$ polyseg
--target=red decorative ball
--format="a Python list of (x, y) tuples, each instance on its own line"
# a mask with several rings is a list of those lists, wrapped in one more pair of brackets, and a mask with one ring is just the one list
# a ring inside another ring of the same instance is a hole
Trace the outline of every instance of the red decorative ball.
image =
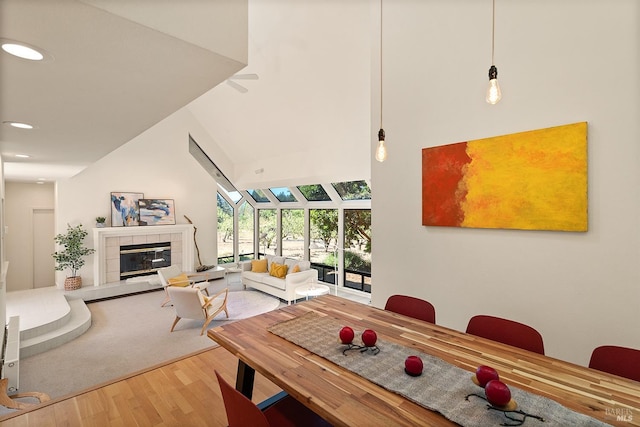
[(498, 380), (491, 380), (486, 384), (485, 389), (485, 394), (489, 403), (495, 406), (505, 406), (510, 402), (511, 398), (511, 394), (510, 390), (507, 385), (502, 382)]
[(477, 368), (476, 373), (476, 378), (480, 386), (483, 387), (491, 380), (499, 380), (499, 376), (497, 371), (493, 368), (488, 366), (482, 365)]
[(339, 335), (342, 344), (349, 344), (353, 341), (355, 334), (352, 328), (348, 326), (345, 326), (340, 330)]
[(412, 376), (418, 376), (422, 374), (423, 368), (423, 363), (420, 357), (416, 356), (408, 356), (405, 361), (405, 372)]
[(373, 347), (375, 344), (377, 340), (377, 335), (374, 330), (369, 329), (367, 329), (363, 331), (362, 336), (362, 340), (364, 345), (368, 347)]

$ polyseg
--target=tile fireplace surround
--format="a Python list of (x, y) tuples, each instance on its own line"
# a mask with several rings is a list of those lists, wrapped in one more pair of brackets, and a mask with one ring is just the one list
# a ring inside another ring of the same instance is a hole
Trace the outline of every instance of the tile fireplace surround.
[(171, 241), (171, 254), (172, 264), (179, 264), (181, 269), (192, 270), (194, 265), (195, 246), (194, 241), (194, 227), (189, 224), (179, 225), (145, 226), (137, 227), (110, 227), (93, 229), (93, 239), (95, 251), (94, 256), (94, 287), (120, 281), (120, 246), (125, 245), (166, 242)]

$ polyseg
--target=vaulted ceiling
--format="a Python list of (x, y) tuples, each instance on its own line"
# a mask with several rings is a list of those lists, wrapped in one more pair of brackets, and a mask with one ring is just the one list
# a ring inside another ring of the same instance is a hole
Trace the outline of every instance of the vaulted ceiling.
[[(331, 162), (337, 170), (345, 170), (345, 175), (335, 179), (367, 179), (369, 167), (371, 67), (369, 1), (329, 2), (282, 0), (229, 1), (223, 0), (170, 2), (93, 0), (0, 0), (0, 38), (25, 42), (45, 50), (46, 60), (36, 63), (0, 53), (0, 120), (30, 122), (37, 128), (29, 131), (0, 125), (0, 148), (5, 164), (5, 180), (13, 181), (51, 180), (71, 176), (181, 108), (187, 108), (234, 163), (240, 172), (267, 166), (284, 153), (300, 156), (349, 156), (351, 172), (339, 161)], [(258, 80), (233, 80), (247, 90), (223, 83), (233, 75), (256, 74)], [(28, 159), (15, 158), (16, 154), (30, 154)]]

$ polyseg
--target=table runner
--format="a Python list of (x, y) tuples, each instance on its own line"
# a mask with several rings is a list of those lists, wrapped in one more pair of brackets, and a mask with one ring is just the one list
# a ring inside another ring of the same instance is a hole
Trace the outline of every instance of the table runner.
[[(338, 336), (342, 325), (336, 321), (312, 311), (296, 318), (280, 322), (267, 329), (271, 332), (359, 375), (364, 378), (386, 389), (401, 395), (426, 408), (440, 413), (448, 419), (463, 426), (519, 425), (512, 419), (523, 420), (526, 426), (606, 426), (609, 425), (586, 415), (575, 412), (550, 399), (521, 390), (508, 384), (513, 398), (518, 404), (518, 409), (530, 414), (542, 417), (545, 421), (515, 413), (509, 413), (510, 420), (503, 411), (487, 410), (487, 401), (475, 396), (465, 397), (473, 393), (484, 396), (484, 390), (471, 382), (472, 373), (457, 367), (437, 357), (423, 353), (407, 347), (378, 338), (376, 344), (380, 351), (377, 355), (370, 351), (361, 352), (356, 350), (342, 353), (346, 346), (340, 344)], [(404, 360), (411, 355), (417, 355), (422, 359), (424, 366), (422, 375), (418, 377), (411, 377), (404, 372)]]

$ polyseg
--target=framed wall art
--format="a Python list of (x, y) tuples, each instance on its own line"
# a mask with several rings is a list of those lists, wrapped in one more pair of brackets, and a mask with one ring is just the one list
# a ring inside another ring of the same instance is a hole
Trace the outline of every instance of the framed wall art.
[(149, 226), (158, 225), (175, 225), (175, 215), (174, 200), (170, 199), (140, 199), (138, 202), (140, 210), (140, 225), (145, 225)]
[(426, 226), (450, 226), (455, 227), (569, 231), (587, 231), (588, 224), (587, 217), (588, 204), (587, 193), (587, 122), (566, 125), (422, 149), (422, 224)]
[(139, 210), (138, 201), (144, 197), (144, 193), (122, 192), (111, 192), (111, 226), (116, 227), (139, 226)]

